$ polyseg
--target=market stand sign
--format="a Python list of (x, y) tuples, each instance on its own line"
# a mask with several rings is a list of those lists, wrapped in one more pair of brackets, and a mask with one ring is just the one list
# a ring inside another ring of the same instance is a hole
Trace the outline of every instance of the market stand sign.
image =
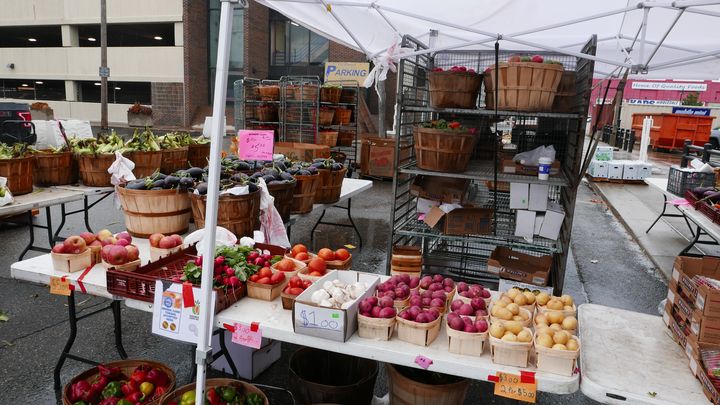
[(359, 86), (363, 85), (369, 73), (369, 63), (349, 62), (325, 62), (325, 82), (332, 81), (353, 81), (357, 82)]

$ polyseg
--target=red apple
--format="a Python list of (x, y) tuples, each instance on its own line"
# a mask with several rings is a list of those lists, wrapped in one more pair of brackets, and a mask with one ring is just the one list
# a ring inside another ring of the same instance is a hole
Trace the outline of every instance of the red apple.
[(176, 243), (175, 239), (170, 236), (164, 236), (160, 241), (158, 245), (159, 248), (164, 249), (170, 249), (175, 247)]
[(100, 241), (96, 239), (91, 243), (87, 246), (92, 247), (101, 247), (103, 246), (101, 242)]
[(171, 235), (169, 236), (174, 239), (176, 243), (175, 246), (179, 246), (183, 244), (183, 239), (180, 235), (176, 234)]
[(79, 236), (84, 239), (87, 245), (91, 245), (91, 244), (98, 239), (96, 237), (93, 233), (89, 232), (84, 232), (79, 235)]
[(155, 233), (151, 235), (150, 234), (149, 241), (150, 245), (155, 248), (159, 247), (159, 244), (160, 240), (166, 235), (164, 235), (160, 233)]
[(63, 243), (58, 243), (52, 248), (52, 252), (55, 253), (61, 253), (59, 254), (65, 253), (65, 248)]
[(101, 240), (101, 241), (108, 238), (113, 236), (112, 232), (106, 229), (103, 229), (97, 233), (97, 239)]
[(127, 252), (127, 258), (128, 262), (130, 262), (138, 259), (139, 257), (139, 251), (137, 247), (133, 245), (126, 245), (125, 248)]
[(64, 246), (65, 252), (77, 254), (81, 253), (87, 249), (87, 246), (85, 240), (79, 236), (71, 236), (66, 238), (64, 242)]
[(509, 59), (508, 57), (508, 62), (519, 62), (521, 61), (521, 57), (518, 55), (512, 55)]
[(130, 245), (130, 243), (127, 239), (119, 238), (118, 237), (116, 244), (120, 246), (126, 246)]
[(117, 239), (116, 238), (111, 236), (100, 240), (103, 246), (108, 245), (114, 245), (117, 243)]
[(109, 257), (110, 251), (114, 245), (113, 245), (107, 244), (109, 245), (104, 245), (101, 250), (101, 257), (104, 261), (109, 262)]
[(118, 239), (124, 239), (128, 241), (128, 243), (131, 243), (132, 241), (132, 237), (127, 231), (123, 231), (119, 233), (114, 236)]
[(531, 62), (539, 63), (543, 63), (544, 59), (542, 56), (538, 55), (535, 55), (531, 57)]
[(120, 265), (126, 263), (128, 260), (128, 252), (125, 247), (117, 245), (113, 245), (109, 250), (108, 256), (107, 258), (107, 262), (114, 265)]

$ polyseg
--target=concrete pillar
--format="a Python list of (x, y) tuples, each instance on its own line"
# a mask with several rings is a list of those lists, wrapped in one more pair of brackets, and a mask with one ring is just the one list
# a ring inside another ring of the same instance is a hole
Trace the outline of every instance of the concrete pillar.
[(74, 81), (70, 80), (66, 80), (65, 83), (66, 100), (69, 101), (78, 101), (77, 98), (77, 83)]
[(184, 46), (183, 39), (184, 32), (183, 29), (183, 23), (181, 22), (178, 22), (174, 23), (174, 45), (180, 47)]
[(61, 25), (62, 45), (64, 47), (79, 47), (79, 39), (78, 30), (77, 26), (71, 25)]

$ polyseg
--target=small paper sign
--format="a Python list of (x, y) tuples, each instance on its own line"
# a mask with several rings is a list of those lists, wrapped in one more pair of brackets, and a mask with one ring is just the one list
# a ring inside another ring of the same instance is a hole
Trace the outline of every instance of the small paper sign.
[(501, 372), (497, 372), (497, 380), (495, 383), (494, 394), (500, 396), (520, 401), (532, 403), (536, 403), (536, 397), (537, 383), (533, 377), (527, 376), (523, 376)]
[(234, 328), (235, 329), (232, 335), (232, 342), (238, 344), (257, 349), (261, 349), (262, 337), (262, 332), (259, 328), (257, 323), (254, 322), (250, 325), (246, 325), (239, 323), (235, 323)]
[(69, 281), (64, 278), (54, 277), (50, 277), (50, 293), (55, 295), (70, 296), (71, 294), (71, 285)]
[(428, 369), (428, 368), (433, 362), (432, 360), (422, 355), (418, 355), (414, 360), (416, 364), (417, 364), (424, 369)]
[(244, 160), (273, 160), (274, 131), (270, 130), (238, 130), (238, 149), (239, 157)]

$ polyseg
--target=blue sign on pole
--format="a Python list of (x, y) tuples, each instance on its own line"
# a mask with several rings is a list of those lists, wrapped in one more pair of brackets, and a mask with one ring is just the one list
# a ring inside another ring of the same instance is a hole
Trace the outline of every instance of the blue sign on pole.
[(699, 116), (710, 116), (710, 109), (708, 108), (681, 107), (680, 107), (673, 107), (672, 112), (674, 114), (683, 114)]

